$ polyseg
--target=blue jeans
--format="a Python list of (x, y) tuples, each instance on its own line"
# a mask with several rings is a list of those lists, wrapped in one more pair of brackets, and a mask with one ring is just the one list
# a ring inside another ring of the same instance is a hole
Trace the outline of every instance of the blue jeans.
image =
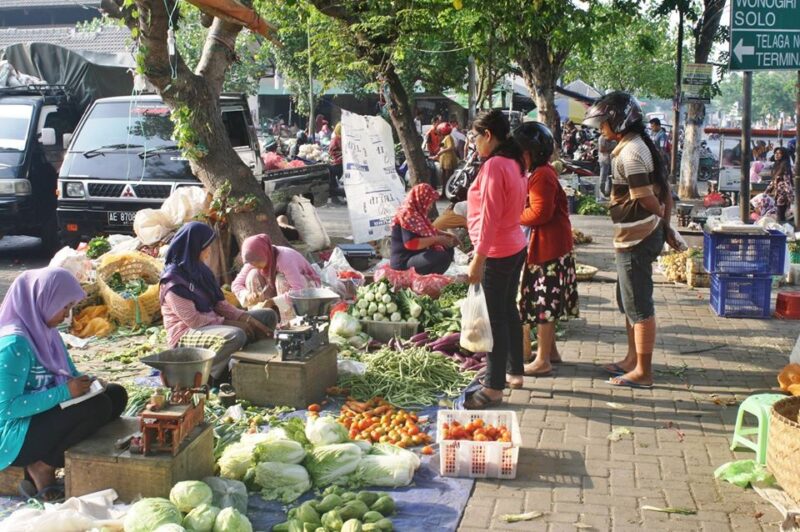
[(604, 196), (609, 197), (611, 193), (611, 164), (610, 160), (600, 162), (600, 191)]
[(629, 322), (633, 324), (647, 320), (655, 315), (653, 297), (652, 264), (657, 258), (661, 252), (665, 241), (665, 233), (663, 225), (659, 225), (648, 237), (634, 247), (626, 249), (618, 249), (615, 254), (618, 278), (616, 294), (619, 311), (625, 314)]

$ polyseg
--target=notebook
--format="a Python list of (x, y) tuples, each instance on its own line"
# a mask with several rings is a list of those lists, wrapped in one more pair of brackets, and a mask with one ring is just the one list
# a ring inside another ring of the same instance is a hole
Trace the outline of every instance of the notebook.
[(97, 380), (94, 380), (91, 384), (88, 392), (78, 397), (60, 403), (60, 407), (64, 409), (89, 399), (103, 392), (104, 388), (102, 384)]

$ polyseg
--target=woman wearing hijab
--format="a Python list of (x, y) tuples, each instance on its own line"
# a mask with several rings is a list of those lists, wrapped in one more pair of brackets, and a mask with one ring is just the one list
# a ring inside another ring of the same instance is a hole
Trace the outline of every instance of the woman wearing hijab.
[(413, 267), (417, 273), (422, 275), (434, 273), (443, 274), (451, 264), (454, 256), (454, 248), (458, 243), (456, 236), (437, 230), (426, 215), (440, 194), (429, 184), (423, 183), (414, 186), (408, 194), (393, 220), (391, 239), (391, 249), (390, 266), (396, 270), (407, 270)]
[(228, 363), (231, 354), (242, 349), (245, 344), (258, 338), (271, 337), (277, 322), (277, 316), (274, 311), (267, 309), (245, 312), (237, 309), (226, 301), (214, 274), (206, 264), (209, 259), (211, 250), (210, 245), (217, 236), (210, 226), (199, 222), (189, 222), (178, 231), (169, 246), (166, 257), (166, 266), (160, 280), (160, 295), (161, 309), (169, 345), (173, 347), (193, 347), (210, 349), (216, 352), (211, 371), (211, 385), (227, 380), (228, 374)]
[(305, 289), (309, 286), (319, 286), (320, 279), (307, 260), (297, 251), (289, 247), (274, 246), (269, 236), (264, 233), (246, 238), (242, 246), (242, 258), (245, 265), (237, 276), (232, 285), (232, 289), (242, 306), (250, 307), (259, 303), (266, 303), (266, 306), (273, 306), (273, 299), (289, 291)]
[(777, 221), (780, 223), (786, 223), (786, 214), (789, 211), (794, 200), (794, 190), (792, 182), (792, 169), (789, 155), (784, 147), (779, 147), (774, 150), (774, 165), (772, 171), (772, 179), (765, 192), (769, 196), (775, 200), (775, 204), (777, 208)]
[(751, 221), (756, 222), (765, 217), (771, 217), (774, 221), (777, 217), (777, 210), (775, 202), (773, 198), (765, 193), (760, 193), (751, 199), (750, 203), (752, 208), (751, 217)]
[(62, 268), (49, 267), (23, 272), (11, 285), (0, 309), (0, 470), (12, 466), (25, 467), (26, 477), (19, 489), (26, 496), (51, 501), (63, 498), (64, 488), (56, 482), (55, 470), (64, 466), (64, 453), (67, 448), (85, 439), (102, 426), (118, 417), (127, 405), (127, 395), (123, 386), (106, 383), (104, 391), (88, 399), (63, 409), (58, 404), (88, 393), (92, 378), (77, 371), (56, 328), (65, 319), (73, 305), (86, 297), (79, 283), (70, 272)]

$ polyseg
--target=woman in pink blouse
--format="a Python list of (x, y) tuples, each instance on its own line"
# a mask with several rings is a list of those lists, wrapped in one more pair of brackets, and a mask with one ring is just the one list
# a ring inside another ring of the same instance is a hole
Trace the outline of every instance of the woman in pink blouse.
[(527, 193), (527, 182), (524, 178), (522, 152), (510, 136), (510, 125), (500, 110), (493, 110), (479, 114), (473, 124), (471, 134), (479, 155), (484, 161), (477, 177), (468, 191), (468, 228), (474, 248), (474, 256), (469, 266), (469, 284), (482, 283), (487, 303), (493, 338), (493, 348), (487, 359), (487, 372), (482, 389), (470, 396), (465, 403), (465, 409), (479, 409), (500, 404), (506, 384), (506, 369), (514, 379), (523, 376), (522, 332), (520, 316), (516, 301), (527, 242), (519, 223)]
[(181, 228), (170, 243), (166, 258), (166, 266), (160, 280), (160, 293), (161, 309), (170, 347), (192, 347), (212, 349), (216, 354), (211, 371), (212, 385), (228, 379), (228, 363), (231, 354), (242, 349), (247, 342), (260, 338), (271, 337), (277, 322), (277, 313), (268, 309), (245, 312), (237, 309), (226, 301), (214, 274), (206, 264), (210, 256), (210, 245), (217, 236), (210, 226), (199, 222), (190, 222)]

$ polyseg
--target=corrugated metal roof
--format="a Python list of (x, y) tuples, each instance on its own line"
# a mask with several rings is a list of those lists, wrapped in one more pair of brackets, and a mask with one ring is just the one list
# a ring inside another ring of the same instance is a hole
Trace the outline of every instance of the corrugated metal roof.
[(44, 43), (55, 44), (71, 50), (110, 54), (126, 53), (129, 49), (130, 43), (130, 31), (124, 27), (104, 27), (96, 31), (77, 31), (72, 27), (49, 27), (45, 28), (12, 28), (0, 29), (0, 50), (14, 44), (39, 42)]
[(92, 8), (92, 9), (100, 7), (101, 0), (0, 0), (0, 10), (5, 9), (39, 8), (46, 7), (59, 7), (72, 6)]

